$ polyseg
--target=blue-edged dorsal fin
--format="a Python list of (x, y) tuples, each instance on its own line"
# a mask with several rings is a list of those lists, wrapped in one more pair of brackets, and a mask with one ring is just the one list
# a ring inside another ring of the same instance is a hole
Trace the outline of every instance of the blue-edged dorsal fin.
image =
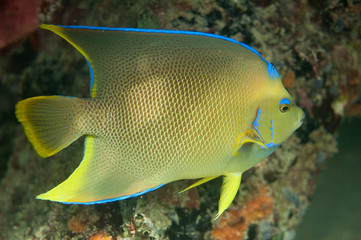
[(143, 81), (158, 81), (160, 77), (167, 77), (165, 71), (175, 70), (172, 59), (179, 57), (180, 53), (185, 52), (183, 57), (187, 58), (187, 52), (193, 53), (198, 50), (204, 48), (212, 49), (212, 47), (218, 49), (224, 48), (231, 52), (240, 51), (245, 48), (267, 63), (268, 63), (257, 51), (247, 45), (226, 37), (205, 33), (186, 31), (162, 30), (123, 28), (112, 28), (81, 26), (60, 26), (43, 24), (39, 27), (52, 31), (66, 40), (71, 44), (85, 57), (89, 64), (92, 81), (91, 86), (91, 93), (92, 97), (108, 97), (121, 94), (124, 89), (131, 89), (133, 85), (143, 84)]
[(97, 64), (95, 64), (96, 60), (94, 59), (96, 54), (96, 41), (87, 37), (86, 31), (79, 29), (74, 29), (61, 26), (51, 25), (45, 24), (41, 24), (40, 27), (51, 31), (63, 38), (76, 48), (81, 54), (85, 57), (90, 69), (91, 85), (90, 83), (91, 96), (94, 97), (98, 96), (96, 89), (95, 73), (101, 74), (101, 70)]

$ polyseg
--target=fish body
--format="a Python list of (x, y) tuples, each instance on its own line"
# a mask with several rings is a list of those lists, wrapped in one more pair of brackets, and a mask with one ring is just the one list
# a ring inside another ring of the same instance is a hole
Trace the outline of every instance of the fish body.
[(91, 98), (85, 99), (73, 97), (51, 96), (29, 98), (18, 103), (16, 107), (16, 114), (34, 148), (41, 157), (48, 157), (68, 146), (82, 135), (86, 135), (84, 156), (80, 165), (67, 180), (37, 198), (67, 203), (93, 204), (123, 199), (140, 195), (175, 180), (204, 178), (190, 188), (219, 176), (225, 176), (217, 217), (228, 207), (237, 192), (242, 173), (270, 154), (302, 124), (303, 111), (295, 105), (291, 97), (283, 86), (275, 68), (253, 49), (234, 40), (219, 36), (194, 32), (158, 30), (122, 29), (70, 26), (40, 25), (45, 29), (52, 31), (65, 39), (83, 54), (89, 64), (92, 79), (91, 88)]

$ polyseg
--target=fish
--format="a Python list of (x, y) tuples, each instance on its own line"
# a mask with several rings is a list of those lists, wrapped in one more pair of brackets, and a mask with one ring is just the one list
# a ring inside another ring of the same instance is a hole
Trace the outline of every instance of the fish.
[(68, 204), (99, 204), (139, 196), (174, 181), (188, 179), (201, 179), (184, 190), (185, 191), (221, 176), (223, 180), (216, 219), (230, 206), (238, 191), (243, 173), (268, 156), (297, 129), (302, 125), (304, 114), (284, 87), (275, 67), (250, 46), (227, 37), (206, 33), (188, 31), (78, 26), (65, 26), (42, 24), (40, 28), (51, 31), (66, 40), (84, 56), (89, 67), (91, 81), (89, 99), (70, 96), (40, 96), (28, 98), (17, 103), (15, 112), (18, 120), (23, 126), (26, 136), (40, 157), (47, 158), (57, 153), (85, 134), (84, 155), (80, 164), (66, 180), (47, 192), (38, 195), (37, 199), (47, 200)]

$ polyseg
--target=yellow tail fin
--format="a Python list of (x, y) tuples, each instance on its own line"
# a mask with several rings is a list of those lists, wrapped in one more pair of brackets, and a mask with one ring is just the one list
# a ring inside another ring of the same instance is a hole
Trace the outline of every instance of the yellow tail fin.
[(30, 142), (31, 142), (39, 156), (44, 157), (48, 157), (53, 155), (69, 145), (76, 140), (83, 134), (80, 130), (76, 128), (74, 122), (77, 117), (76, 104), (80, 99), (71, 97), (51, 96), (40, 96), (31, 98), (18, 102), (16, 106), (16, 116), (19, 122), (23, 125), (26, 134)]

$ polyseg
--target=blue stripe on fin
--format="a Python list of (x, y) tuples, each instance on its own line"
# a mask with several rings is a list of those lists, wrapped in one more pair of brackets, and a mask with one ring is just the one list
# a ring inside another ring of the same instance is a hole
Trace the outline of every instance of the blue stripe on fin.
[(273, 65), (265, 60), (267, 63), (267, 68), (269, 75), (271, 79), (280, 78), (279, 74)]
[(89, 61), (86, 59), (87, 64), (88, 64), (90, 75), (91, 80), (90, 85), (90, 92), (92, 95), (94, 84), (94, 75), (93, 70)]
[[(65, 28), (74, 29), (86, 29), (93, 30), (112, 31), (116, 31), (133, 32), (154, 33), (175, 34), (193, 35), (209, 37), (225, 40), (234, 43), (238, 44), (246, 48), (257, 55), (264, 61), (269, 65), (270, 65), (274, 68), (270, 63), (266, 60), (253, 48), (243, 43), (230, 38), (218, 35), (207, 33), (198, 32), (192, 31), (170, 30), (152, 29), (148, 29), (126, 28), (113, 28), (105, 27), (83, 26), (71, 26), (55, 25), (57, 26)], [(276, 70), (277, 76), (278, 74)]]
[(136, 193), (132, 195), (126, 195), (119, 197), (110, 199), (106, 199), (92, 202), (61, 202), (59, 203), (68, 204), (77, 204), (86, 205), (99, 204), (116, 201), (121, 200), (123, 200), (134, 197), (137, 197), (144, 194), (155, 190), (165, 185), (163, 184), (160, 185), (154, 188), (147, 189), (143, 191)]
[(51, 96), (66, 97), (71, 98), (77, 98), (75, 96), (71, 96), (59, 95), (48, 95)]

